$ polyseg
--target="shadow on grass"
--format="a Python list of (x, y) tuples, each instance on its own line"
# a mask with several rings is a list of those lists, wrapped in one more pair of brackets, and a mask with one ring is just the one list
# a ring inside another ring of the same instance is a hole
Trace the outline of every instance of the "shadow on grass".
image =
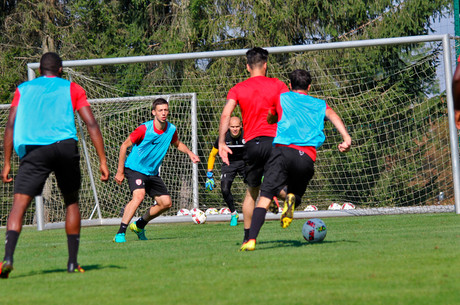
[[(13, 277), (17, 278), (28, 277), (38, 275), (48, 274), (59, 273), (67, 273), (67, 269), (61, 268), (57, 269), (45, 270), (37, 271), (33, 271), (26, 274), (15, 276)], [(126, 267), (122, 267), (115, 265), (102, 265), (96, 264), (98, 265), (83, 265), (82, 268), (87, 272), (94, 270), (109, 269), (126, 269)]]
[(319, 243), (309, 243), (305, 241), (299, 240), (277, 240), (275, 241), (263, 241), (257, 242), (257, 246), (258, 245), (262, 247), (256, 247), (257, 250), (264, 250), (283, 247), (305, 247), (318, 246), (326, 244), (342, 243), (346, 242), (347, 243), (357, 243), (357, 241), (346, 240), (332, 241), (323, 241)]

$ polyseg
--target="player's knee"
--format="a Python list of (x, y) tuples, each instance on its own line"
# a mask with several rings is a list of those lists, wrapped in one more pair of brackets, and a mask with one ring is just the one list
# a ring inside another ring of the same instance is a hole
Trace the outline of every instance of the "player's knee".
[(223, 195), (223, 196), (227, 196), (230, 195), (231, 189), (231, 184), (227, 181), (223, 180), (225, 181), (221, 181), (221, 191)]
[(143, 201), (145, 197), (145, 190), (143, 189), (138, 189), (133, 192), (133, 201), (138, 202), (139, 202), (139, 203)]
[(221, 190), (223, 197), (226, 197), (230, 195), (231, 193), (229, 188), (226, 188), (222, 187)]
[(164, 196), (166, 197), (157, 200), (157, 204), (162, 210), (166, 210), (171, 208), (172, 206), (172, 201), (170, 197), (168, 196)]
[(170, 209), (172, 206), (172, 202), (170, 201), (166, 201), (168, 202), (163, 202), (161, 205), (162, 208), (165, 209)]

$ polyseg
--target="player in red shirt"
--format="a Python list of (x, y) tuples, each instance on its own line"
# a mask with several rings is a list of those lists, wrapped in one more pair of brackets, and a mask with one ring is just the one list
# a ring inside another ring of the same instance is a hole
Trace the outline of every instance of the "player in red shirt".
[(276, 102), (279, 98), (280, 94), (288, 91), (286, 84), (276, 78), (270, 78), (266, 76), (267, 69), (268, 51), (259, 47), (255, 47), (246, 52), (247, 62), (246, 68), (250, 75), (250, 78), (238, 84), (231, 88), (227, 96), (227, 101), (222, 113), (221, 118), (219, 132), (219, 154), (225, 164), (229, 165), (228, 154), (232, 152), (225, 142), (225, 134), (228, 129), (230, 118), (234, 109), (238, 104), (241, 110), (244, 129), (246, 172), (246, 178), (248, 186), (243, 204), (244, 228), (244, 238), (243, 243), (247, 241), (256, 198), (257, 199), (264, 171), (265, 164), (269, 157), (271, 152), (273, 139), (276, 134), (276, 125), (269, 125), (266, 119), (268, 112), (274, 113)]

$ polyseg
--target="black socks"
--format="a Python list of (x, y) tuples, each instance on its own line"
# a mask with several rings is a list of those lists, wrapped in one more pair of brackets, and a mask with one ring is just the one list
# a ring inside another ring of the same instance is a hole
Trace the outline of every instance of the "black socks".
[(11, 230), (10, 230), (6, 232), (5, 245), (5, 251), (4, 260), (9, 260), (7, 261), (13, 262), (13, 257), (19, 236), (19, 232)]
[(121, 223), (120, 226), (120, 227), (117, 233), (126, 233), (127, 228), (128, 226), (128, 224)]
[(251, 227), (249, 233), (249, 240), (254, 239), (256, 239), (259, 233), (259, 232), (265, 221), (265, 218), (267, 211), (265, 208), (257, 207), (254, 210), (251, 223)]
[(80, 239), (80, 235), (78, 234), (67, 235), (68, 250), (69, 256), (68, 264), (72, 264), (77, 265), (77, 258), (79, 246)]

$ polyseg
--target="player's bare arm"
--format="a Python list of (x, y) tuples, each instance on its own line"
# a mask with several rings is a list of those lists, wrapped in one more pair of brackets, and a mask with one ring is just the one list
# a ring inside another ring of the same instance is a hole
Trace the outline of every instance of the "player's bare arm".
[(271, 111), (269, 108), (267, 116), (267, 120), (268, 124), (274, 124), (278, 122), (278, 117), (277, 113), (272, 113), (272, 109)]
[(337, 129), (341, 135), (343, 139), (343, 142), (338, 145), (338, 148), (340, 152), (346, 152), (350, 150), (351, 146), (351, 136), (349, 135), (347, 130), (342, 120), (333, 109), (329, 108), (326, 111), (326, 116), (328, 120), (330, 120)]
[(80, 116), (83, 120), (87, 126), (87, 130), (98, 155), (100, 164), (100, 168), (99, 168), (101, 175), (100, 179), (103, 181), (107, 181), (109, 177), (109, 172), (107, 164), (107, 161), (105, 153), (104, 144), (101, 132), (98, 124), (89, 106), (86, 106), (79, 109), (78, 112)]
[(133, 144), (129, 136), (122, 144), (120, 147), (118, 162), (117, 171), (115, 176), (115, 180), (117, 184), (121, 185), (124, 179), (124, 166), (126, 158), (127, 150), (127, 149), (133, 145)]
[(228, 129), (230, 121), (231, 115), (237, 104), (236, 100), (229, 99), (224, 107), (222, 112), (221, 117), (219, 128), (219, 154), (222, 160), (225, 164), (229, 165), (228, 153), (232, 154), (231, 149), (226, 145), (225, 140), (225, 135)]
[(187, 154), (193, 163), (197, 163), (200, 161), (199, 157), (192, 152), (185, 144), (178, 140), (172, 144), (180, 151)]
[(14, 124), (16, 116), (17, 106), (10, 108), (8, 120), (5, 128), (4, 137), (4, 165), (2, 171), (2, 179), (3, 183), (9, 183), (14, 179), (8, 177), (11, 169), (11, 159), (13, 148), (13, 138)]

